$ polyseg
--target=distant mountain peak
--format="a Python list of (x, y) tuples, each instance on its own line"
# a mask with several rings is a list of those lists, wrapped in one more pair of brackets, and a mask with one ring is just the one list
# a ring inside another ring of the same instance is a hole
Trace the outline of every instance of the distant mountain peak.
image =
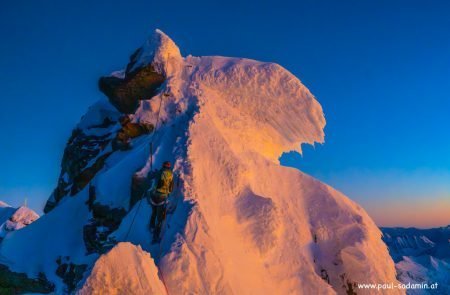
[(400, 281), (405, 284), (412, 283), (429, 283), (439, 283), (439, 289), (433, 291), (421, 290), (419, 294), (449, 294), (450, 278), (450, 229), (449, 226), (429, 229), (405, 228), (397, 227), (393, 228), (382, 227), (383, 239), (388, 246), (391, 255), (396, 263), (397, 273)]
[(0, 201), (0, 238), (4, 238), (10, 233), (17, 230), (21, 229), (37, 220), (40, 216), (38, 214), (28, 207), (22, 206), (18, 208), (14, 208), (6, 203)]

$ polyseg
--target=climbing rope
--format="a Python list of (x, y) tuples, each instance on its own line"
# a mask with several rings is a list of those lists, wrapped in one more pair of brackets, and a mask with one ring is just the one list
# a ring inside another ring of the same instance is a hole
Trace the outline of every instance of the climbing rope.
[[(170, 94), (168, 93), (164, 93), (160, 96), (160, 100), (156, 121), (154, 127), (154, 131), (151, 136), (150, 145), (150, 171), (154, 170), (153, 169), (153, 140), (156, 133), (158, 133), (158, 126), (160, 118), (161, 109), (163, 104), (163, 97), (166, 96), (170, 96)], [(142, 197), (137, 207), (131, 223), (129, 227), (125, 236), (125, 240), (127, 240), (139, 211), (142, 201)], [(168, 68), (168, 64), (165, 65), (165, 71), (167, 75)], [(167, 63), (169, 60), (169, 55), (167, 52)], [(107, 163), (105, 163), (105, 166), (108, 171)]]
[[(169, 295), (170, 294), (168, 289), (164, 278), (163, 272), (164, 271), (160, 270), (161, 278), (161, 280), (164, 286), (166, 293), (167, 294)], [(160, 243), (160, 251), (158, 259), (158, 263), (159, 262), (159, 258), (161, 254), (162, 244), (162, 240)]]
[[(161, 270), (160, 269), (161, 280), (164, 286), (166, 293), (167, 294), (169, 295), (169, 291), (166, 284), (164, 277), (163, 271)], [(159, 252), (157, 256), (155, 261), (157, 260), (159, 264), (162, 252), (162, 247), (163, 241), (161, 237), (161, 240), (159, 244)], [(166, 231), (166, 223), (168, 222), (168, 218), (167, 215), (164, 221), (164, 224), (162, 225), (163, 229), (161, 236), (163, 237), (166, 235), (164, 235)]]
[[(170, 294), (166, 284), (162, 270), (160, 270), (161, 278), (161, 280), (165, 289), (167, 295), (168, 294), (169, 295)], [(153, 154), (153, 138), (152, 136), (151, 146), (151, 150), (150, 161), (151, 170), (152, 172)], [(160, 106), (158, 113), (157, 120), (156, 124), (157, 124), (158, 124), (160, 115), (159, 114), (161, 109), (162, 101), (162, 97), (167, 95), (166, 94), (165, 92), (161, 97)], [(162, 250), (162, 239), (160, 242), (160, 245), (158, 257), (158, 263), (160, 258)], [(163, 233), (165, 233), (165, 224), (167, 221), (167, 216), (166, 218), (163, 229)], [(138, 207), (137, 211), (139, 209)], [(156, 125), (155, 126), (156, 129)]]
[[(163, 102), (163, 97), (165, 96), (169, 96), (169, 95), (165, 93), (161, 95), (160, 96), (160, 102), (155, 125), (155, 132), (151, 135), (150, 146), (150, 171), (154, 170), (153, 169), (153, 139), (158, 130), (158, 126), (160, 118), (160, 114)], [(136, 218), (142, 202), (142, 200), (140, 200), (137, 208), (131, 223), (128, 229), (127, 233), (125, 237), (126, 241)], [(169, 293), (162, 271), (160, 271), (161, 276), (161, 280), (164, 286), (166, 293), (169, 294)], [(160, 246), (159, 250), (158, 259), (159, 260), (162, 250), (162, 241), (160, 241)], [(165, 231), (165, 224), (167, 220), (167, 218), (166, 218), (163, 229), (163, 234)]]
[[(163, 96), (165, 96), (165, 94), (161, 95), (160, 96), (160, 102), (158, 110), (157, 115), (156, 121), (154, 129), (155, 131), (152, 133), (150, 143), (151, 147), (150, 154), (150, 171), (152, 171), (152, 167), (153, 159), (152, 161), (153, 155), (153, 148), (152, 150), (153, 139), (155, 135), (158, 131), (158, 125), (159, 123), (161, 110), (163, 102)], [(126, 241), (131, 230), (140, 208), (142, 202), (142, 198), (139, 202), (138, 206), (135, 213), (131, 223), (125, 236)]]

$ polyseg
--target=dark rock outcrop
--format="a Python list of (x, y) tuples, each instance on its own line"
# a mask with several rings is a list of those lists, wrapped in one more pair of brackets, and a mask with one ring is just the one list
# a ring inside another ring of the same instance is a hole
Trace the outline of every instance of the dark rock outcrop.
[[(101, 77), (99, 81), (99, 88), (109, 99), (112, 104), (122, 113), (130, 114), (135, 112), (139, 105), (139, 100), (145, 100), (150, 98), (157, 94), (158, 88), (162, 85), (165, 80), (164, 76), (155, 71), (151, 65), (149, 65), (131, 72), (126, 71), (124, 79), (113, 76)], [(127, 69), (130, 69), (130, 64), (132, 65), (135, 54), (130, 57), (131, 61)]]
[[(75, 129), (69, 139), (64, 152), (58, 184), (51, 197), (47, 202), (43, 212), (47, 213), (52, 210), (62, 198), (68, 195), (73, 196), (86, 187), (99, 171), (103, 168), (108, 157), (116, 150), (127, 150), (131, 148), (131, 139), (153, 132), (154, 128), (153, 124), (145, 122), (133, 123), (127, 115), (118, 118), (122, 128), (115, 132), (108, 131), (110, 126), (118, 122), (107, 118), (100, 124), (89, 127), (89, 129), (96, 128), (101, 128), (105, 129), (101, 135), (87, 135), (80, 129)], [(106, 147), (111, 143), (112, 151), (105, 151)]]
[(63, 281), (66, 285), (66, 291), (69, 295), (76, 289), (77, 285), (83, 277), (83, 275), (87, 268), (87, 264), (82, 264), (80, 265), (69, 262), (63, 263), (61, 257), (57, 261), (58, 267), (56, 273)]
[[(75, 129), (69, 139), (64, 152), (61, 167), (61, 171), (57, 186), (49, 200), (47, 202), (43, 212), (47, 213), (53, 209), (64, 196), (70, 195), (74, 195), (84, 188), (95, 175), (103, 166), (106, 159), (111, 153), (100, 154), (111, 141), (112, 136), (109, 132), (103, 135), (87, 135), (80, 129)], [(109, 121), (104, 124), (109, 126)]]
[(115, 138), (112, 142), (112, 150), (127, 150), (131, 148), (130, 141), (134, 138), (138, 137), (144, 134), (148, 134), (154, 131), (154, 124), (144, 122), (136, 123), (132, 123), (127, 115), (120, 117), (119, 121), (122, 127), (117, 133)]
[(86, 249), (88, 254), (94, 253), (98, 253), (102, 254), (107, 252), (110, 248), (116, 244), (115, 240), (108, 236), (119, 227), (122, 220), (125, 216), (127, 212), (121, 208), (110, 208), (95, 201), (96, 198), (95, 193), (95, 187), (90, 186), (89, 191), (89, 196), (88, 205), (89, 209), (92, 213), (92, 217), (83, 229), (83, 236)]
[[(103, 129), (107, 132), (99, 132), (103, 135), (87, 135), (85, 131), (78, 128), (74, 130), (67, 144), (62, 161), (62, 168), (57, 187), (45, 205), (44, 212), (50, 212), (64, 196), (76, 194), (84, 188), (103, 167), (107, 158), (113, 152), (119, 150), (127, 150), (131, 148), (131, 139), (141, 135), (153, 132), (154, 128), (153, 124), (143, 122), (133, 123), (127, 115), (119, 119), (122, 128), (114, 135), (107, 131), (118, 122), (106, 116), (101, 122), (91, 126), (87, 129)], [(99, 79), (99, 88), (108, 98), (111, 104), (122, 113), (131, 114), (137, 110), (140, 100), (150, 99), (157, 94), (160, 86), (164, 83), (166, 78), (163, 74), (156, 71), (152, 64), (135, 66), (143, 49), (139, 48), (132, 55), (123, 76), (119, 75), (106, 76)], [(111, 144), (112, 152), (101, 153), (110, 142)]]
[(0, 294), (13, 294), (36, 293), (40, 293), (47, 294), (53, 292), (55, 287), (53, 284), (48, 281), (44, 274), (40, 273), (36, 279), (28, 278), (26, 274), (22, 273), (17, 273), (10, 270), (4, 265), (0, 265)]
[(71, 190), (70, 195), (74, 195), (83, 189), (92, 179), (96, 174), (98, 171), (102, 169), (105, 163), (105, 161), (112, 153), (113, 152), (108, 152), (97, 158), (94, 164), (91, 166), (85, 169), (73, 179), (73, 184)]

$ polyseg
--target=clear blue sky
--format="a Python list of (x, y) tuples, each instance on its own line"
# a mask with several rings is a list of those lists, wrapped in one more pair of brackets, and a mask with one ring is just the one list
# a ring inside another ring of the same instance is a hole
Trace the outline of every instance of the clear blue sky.
[(162, 29), (178, 44), (183, 54), (238, 56), (279, 63), (297, 76), (312, 92), (323, 106), (327, 121), (325, 144), (305, 149), (303, 157), (294, 155), (283, 158), (283, 163), (297, 167), (336, 187), (364, 206), (379, 224), (431, 226), (450, 222), (450, 17), (450, 3), (446, 1), (330, 1), (220, 1), (127, 1), (44, 1), (2, 1), (0, 12), (0, 126), (1, 134), (0, 157), (0, 198), (16, 206), (27, 196), (30, 207), (40, 210), (56, 183), (63, 150), (72, 129), (86, 109), (102, 95), (97, 89), (98, 77), (125, 66), (129, 56), (156, 27)]

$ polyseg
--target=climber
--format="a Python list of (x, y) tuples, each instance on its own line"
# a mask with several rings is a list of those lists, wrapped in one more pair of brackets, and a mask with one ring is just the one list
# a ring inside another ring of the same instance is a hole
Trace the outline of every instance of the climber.
[(150, 220), (150, 230), (153, 231), (153, 241), (158, 243), (160, 236), (161, 228), (166, 216), (166, 209), (168, 197), (171, 192), (172, 192), (174, 184), (173, 177), (173, 173), (171, 169), (171, 164), (169, 161), (165, 161), (162, 166), (162, 168), (158, 171), (153, 179), (153, 184), (151, 188), (146, 192), (146, 197), (148, 201), (152, 207), (152, 214)]

